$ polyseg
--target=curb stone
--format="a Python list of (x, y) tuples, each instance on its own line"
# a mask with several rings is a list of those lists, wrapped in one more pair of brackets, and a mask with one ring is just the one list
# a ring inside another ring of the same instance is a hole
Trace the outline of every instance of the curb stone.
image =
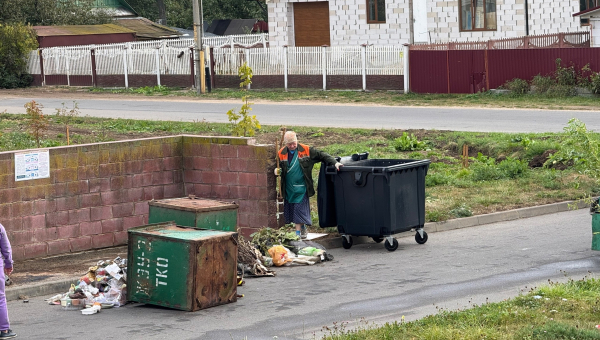
[[(570, 210), (569, 205), (577, 204), (577, 209), (581, 209), (590, 207), (584, 202), (580, 201), (568, 201), (558, 203), (499, 212), (488, 214), (455, 219), (439, 222), (425, 223), (424, 230), (428, 233), (440, 232), (500, 222), (533, 217), (567, 211)], [(22, 287), (6, 287), (6, 293), (7, 301), (17, 300), (21, 296), (32, 297), (46, 295), (50, 296), (58, 293), (65, 292), (72, 283), (76, 284), (78, 280), (78, 276), (73, 278), (43, 283), (29, 285)], [(342, 248), (342, 241), (340, 236), (335, 238), (322, 240), (314, 240), (328, 249)], [(353, 244), (375, 243), (368, 237), (360, 236), (358, 237), (353, 237)], [(412, 237), (414, 233), (403, 232), (393, 236), (397, 239), (408, 237)]]

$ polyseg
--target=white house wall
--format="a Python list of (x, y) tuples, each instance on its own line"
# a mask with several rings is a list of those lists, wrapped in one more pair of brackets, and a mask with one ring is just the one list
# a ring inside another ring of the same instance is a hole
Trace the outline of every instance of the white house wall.
[[(354, 45), (365, 44), (396, 45), (408, 43), (410, 38), (409, 31), (409, 21), (408, 0), (386, 0), (386, 24), (367, 24), (366, 11), (366, 0), (329, 0), (331, 38), (331, 45)], [(497, 30), (493, 31), (461, 32), (459, 28), (459, 2), (439, 0), (412, 0), (416, 1), (427, 1), (427, 30), (431, 43), (454, 41), (471, 41), (517, 37), (526, 35), (524, 0), (497, 0)], [(534, 35), (567, 32), (587, 31), (589, 27), (581, 27), (579, 17), (571, 17), (574, 13), (579, 12), (579, 0), (558, 1), (554, 0), (529, 0), (529, 34)], [(293, 2), (307, 2), (300, 0), (268, 0), (269, 22), (269, 41), (271, 46), (294, 45)]]
[[(367, 24), (366, 0), (329, 0), (330, 16), (330, 40), (332, 45), (351, 45), (370, 44), (391, 45), (409, 43), (409, 27), (408, 12), (404, 0), (386, 1), (386, 24)], [(270, 46), (294, 45), (293, 2), (309, 2), (305, 1), (271, 0), (268, 2), (269, 24), (269, 42)]]
[[(460, 32), (459, 25), (459, 10), (458, 1), (428, 0), (428, 28), (430, 32), (432, 43), (454, 41), (472, 41), (518, 37), (526, 35), (525, 24), (525, 0), (497, 0), (497, 31)], [(581, 27), (579, 18), (573, 18), (572, 14), (579, 12), (579, 0), (560, 1), (552, 0), (529, 0), (529, 35), (535, 35), (565, 32), (574, 32), (587, 30), (587, 27)]]

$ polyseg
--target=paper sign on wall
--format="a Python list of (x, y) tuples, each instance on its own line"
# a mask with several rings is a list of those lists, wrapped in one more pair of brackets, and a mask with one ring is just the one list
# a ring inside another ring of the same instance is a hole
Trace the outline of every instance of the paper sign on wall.
[(15, 153), (15, 181), (19, 181), (37, 179), (46, 178), (50, 178), (49, 159), (49, 150), (30, 150), (25, 152)]

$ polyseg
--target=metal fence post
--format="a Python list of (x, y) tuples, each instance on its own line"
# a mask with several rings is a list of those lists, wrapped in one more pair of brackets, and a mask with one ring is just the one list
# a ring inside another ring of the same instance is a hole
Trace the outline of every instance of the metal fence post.
[[(247, 66), (250, 67), (250, 51), (249, 47), (246, 47), (245, 52), (245, 57)], [(251, 84), (248, 84), (247, 86), (247, 90), (250, 90), (251, 86)]]
[(95, 87), (97, 87), (97, 77), (96, 64), (95, 49), (93, 48), (90, 49), (91, 54), (92, 80), (92, 85)]
[(44, 66), (43, 57), (43, 49), (39, 49), (38, 51), (39, 55), (40, 69), (42, 86), (45, 86), (46, 81), (45, 80)]
[(285, 45), (284, 48), (284, 89), (287, 93), (288, 87), (288, 45)]
[(366, 49), (367, 45), (362, 43), (361, 48), (362, 70), (362, 90), (365, 91), (366, 91)]
[(191, 86), (194, 87), (195, 87), (195, 78), (194, 59), (194, 48), (192, 45), (190, 48), (189, 46), (190, 54), (190, 68), (191, 74), (190, 72)]
[(128, 89), (128, 76), (127, 57), (127, 52), (130, 46), (130, 43), (128, 43), (124, 46), (123, 53), (123, 58), (124, 74), (125, 88)]
[(66, 70), (67, 74), (67, 86), (70, 86), (70, 70), (69, 66), (70, 66), (69, 62), (69, 58), (67, 55), (67, 51), (69, 51), (69, 55), (71, 51), (72, 50), (64, 50), (66, 51), (62, 51), (65, 59)]
[(410, 63), (409, 59), (410, 45), (406, 44), (404, 44), (403, 49), (403, 54), (404, 76), (404, 94), (406, 94), (410, 92), (410, 73), (409, 71)]
[(158, 86), (161, 86), (160, 73), (160, 62), (159, 51), (160, 47), (155, 50), (156, 62), (156, 68), (157, 82)]
[(323, 89), (325, 92), (326, 88), (326, 49), (327, 45), (323, 45), (322, 48), (322, 65), (323, 83)]

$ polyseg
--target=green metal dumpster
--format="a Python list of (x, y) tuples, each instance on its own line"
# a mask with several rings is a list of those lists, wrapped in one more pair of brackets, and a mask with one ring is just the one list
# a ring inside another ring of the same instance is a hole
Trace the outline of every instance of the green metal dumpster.
[(215, 200), (190, 197), (178, 198), (158, 200), (149, 202), (149, 223), (155, 223), (173, 221), (178, 225), (204, 229), (220, 230), (233, 232), (237, 231), (237, 214), (238, 204), (231, 202), (224, 202)]
[(592, 244), (591, 249), (594, 250), (600, 250), (600, 213), (592, 213)]
[(127, 292), (128, 300), (188, 311), (194, 311), (214, 306), (237, 301), (237, 269), (238, 233), (212, 230), (204, 230), (188, 227), (181, 227), (172, 222), (147, 225), (128, 229), (128, 279)]

